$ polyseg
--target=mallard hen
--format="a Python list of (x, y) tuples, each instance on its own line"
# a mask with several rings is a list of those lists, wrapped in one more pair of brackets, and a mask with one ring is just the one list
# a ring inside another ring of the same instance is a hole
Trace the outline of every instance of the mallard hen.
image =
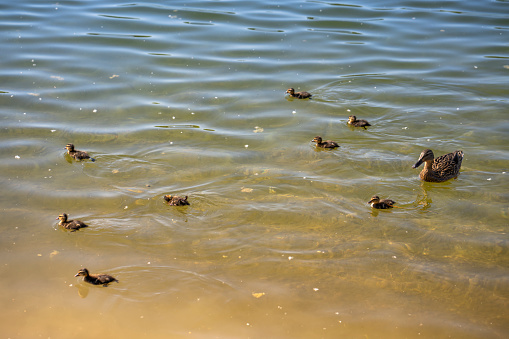
[(442, 182), (458, 177), (464, 155), (463, 151), (459, 150), (441, 156), (437, 158), (434, 158), (434, 153), (429, 149), (425, 149), (420, 155), (419, 159), (411, 168), (417, 168), (424, 162), (424, 167), (419, 176), (421, 180), (428, 182)]

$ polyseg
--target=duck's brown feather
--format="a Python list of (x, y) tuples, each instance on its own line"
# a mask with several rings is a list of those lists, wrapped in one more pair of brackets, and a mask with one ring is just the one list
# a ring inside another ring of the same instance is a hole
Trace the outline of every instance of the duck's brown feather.
[(416, 168), (423, 162), (425, 163), (423, 169), (419, 175), (420, 179), (427, 182), (443, 182), (457, 177), (459, 174), (464, 154), (461, 150), (446, 154), (436, 158), (433, 158), (433, 152), (430, 150), (426, 150), (421, 153), (421, 156), (413, 167)]

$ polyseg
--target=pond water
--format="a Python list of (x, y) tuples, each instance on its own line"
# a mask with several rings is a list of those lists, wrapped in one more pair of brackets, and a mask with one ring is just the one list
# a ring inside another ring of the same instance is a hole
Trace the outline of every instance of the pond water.
[[(1, 2), (0, 125), (1, 240), (2, 338), (87, 338), (95, 335), (132, 338), (506, 338), (509, 334), (509, 118), (509, 1), (264, 1), (176, 1), (156, 2), (88, 1), (53, 2), (30, 0)], [(461, 149), (465, 154), (459, 178), (442, 183), (422, 183), (412, 166), (426, 147), (438, 156)], [(81, 267), (119, 279), (107, 287), (89, 285), (75, 275)], [(74, 233), (62, 229), (54, 219), (63, 212), (90, 225)], [(64, 153), (67, 142), (89, 152), (96, 161), (75, 161)], [(366, 203), (374, 194), (398, 202), (393, 210), (374, 210)], [(187, 195), (191, 206), (167, 206), (162, 199), (165, 194)], [(311, 141), (316, 135), (339, 142), (339, 149), (317, 149)], [(298, 100), (284, 94), (289, 87), (313, 93), (312, 100)], [(370, 121), (368, 129), (347, 127), (349, 114)]]

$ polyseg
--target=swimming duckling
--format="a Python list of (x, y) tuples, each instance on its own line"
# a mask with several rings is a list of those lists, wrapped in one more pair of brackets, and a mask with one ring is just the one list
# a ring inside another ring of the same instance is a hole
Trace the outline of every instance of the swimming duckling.
[(70, 156), (76, 160), (90, 159), (91, 161), (95, 161), (95, 159), (91, 158), (88, 154), (87, 152), (83, 151), (75, 150), (74, 146), (72, 143), (68, 143), (65, 148)]
[(326, 148), (333, 148), (340, 147), (336, 142), (329, 140), (322, 142), (322, 138), (320, 136), (316, 136), (312, 141), (313, 142), (315, 142), (317, 147)]
[(291, 95), (290, 96), (295, 98), (302, 99), (311, 98), (312, 94), (309, 93), (305, 91), (297, 92), (295, 94), (295, 92), (294, 88), (290, 88), (285, 92)]
[(189, 205), (191, 204), (187, 201), (188, 197), (189, 196), (185, 196), (184, 198), (178, 196), (166, 195), (162, 198), (171, 206), (180, 206)]
[(352, 115), (353, 116), (349, 116), (348, 125), (350, 125), (354, 127), (362, 127), (366, 130), (366, 126), (371, 126), (368, 121), (364, 120), (357, 120), (356, 116)]
[(89, 274), (89, 270), (85, 268), (81, 268), (75, 276), (76, 277), (80, 276), (84, 276), (84, 281), (95, 285), (103, 285), (104, 287), (108, 286), (108, 284), (115, 281), (118, 283), (119, 281), (115, 278), (109, 275), (105, 274)]
[(443, 182), (458, 176), (464, 155), (463, 151), (459, 150), (441, 156), (437, 158), (434, 158), (434, 154), (430, 149), (426, 149), (421, 154), (418, 161), (411, 168), (417, 168), (424, 162), (425, 164), (423, 169), (419, 175), (420, 179), (427, 182)]
[(56, 220), (60, 220), (59, 225), (63, 227), (72, 231), (73, 232), (81, 228), (88, 227), (88, 225), (87, 225), (81, 221), (77, 220), (67, 220), (69, 216), (65, 213), (61, 213)]
[(377, 209), (387, 209), (395, 207), (392, 205), (396, 204), (396, 202), (392, 200), (388, 199), (380, 199), (379, 196), (373, 196), (369, 202), (367, 203), (372, 205), (370, 206)]

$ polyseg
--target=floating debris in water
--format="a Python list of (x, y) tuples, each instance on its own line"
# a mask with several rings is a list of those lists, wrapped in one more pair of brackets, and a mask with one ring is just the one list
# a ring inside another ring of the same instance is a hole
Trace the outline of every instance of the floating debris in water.
[(260, 133), (264, 131), (264, 129), (258, 126), (255, 126), (253, 132), (256, 133)]
[(18, 155), (15, 156), (16, 159), (20, 159), (20, 156)]

